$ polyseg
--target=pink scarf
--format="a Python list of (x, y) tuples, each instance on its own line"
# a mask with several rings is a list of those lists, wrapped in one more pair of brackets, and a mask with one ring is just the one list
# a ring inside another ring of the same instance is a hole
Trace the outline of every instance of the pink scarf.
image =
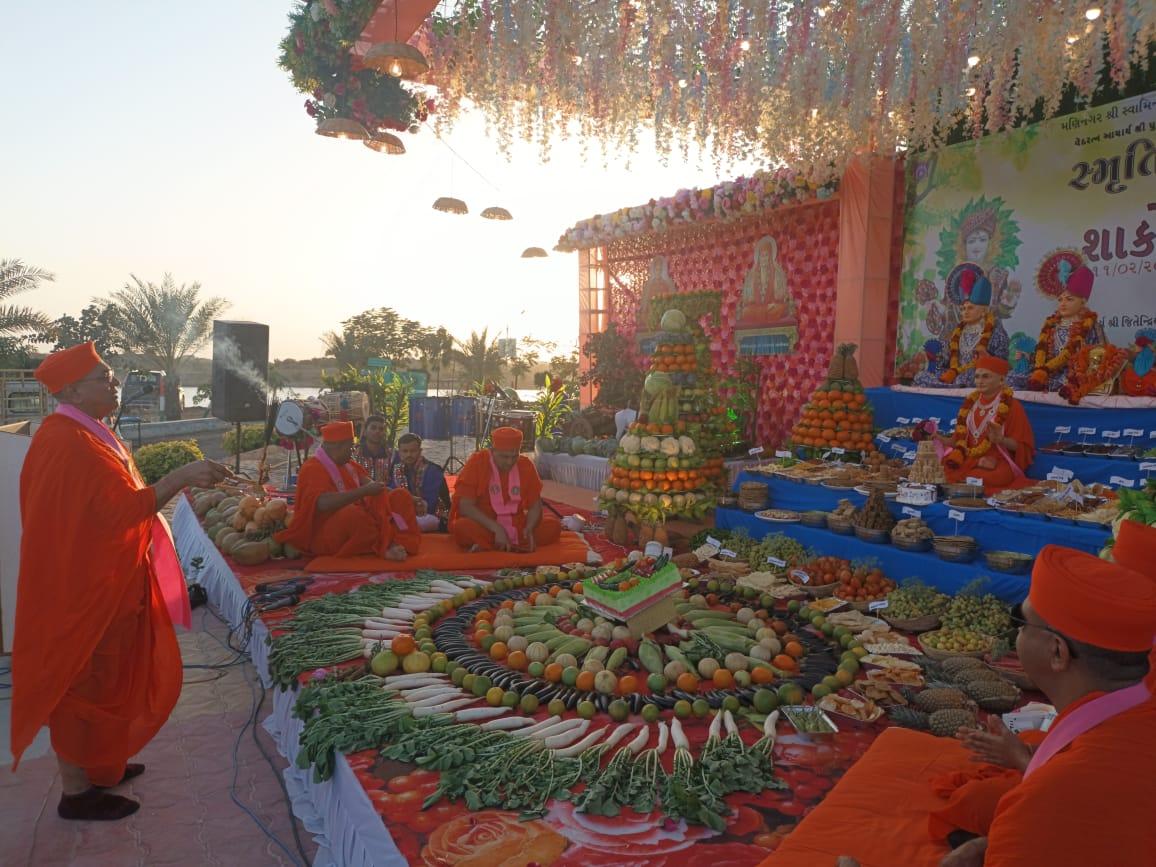
[(519, 545), (520, 538), (512, 517), (519, 512), (521, 503), (520, 474), (516, 460), (508, 475), (508, 499), (503, 495), (500, 472), (494, 460), (492, 450), (489, 454), (491, 472), (489, 488), (490, 503), (499, 524), (503, 527), (512, 545)]
[(1025, 779), (1045, 764), (1055, 755), (1072, 743), (1076, 738), (1115, 716), (1147, 702), (1151, 695), (1146, 685), (1141, 682), (1127, 688), (1111, 692), (1088, 702), (1058, 720), (1034, 754), (1024, 773)]
[[(150, 570), (156, 580), (172, 622), (187, 629), (191, 628), (191, 611), (185, 579), (169, 526), (164, 517), (158, 513), (154, 515), (151, 527), (151, 543), (149, 561)], [(118, 457), (133, 476), (140, 488), (146, 487), (129, 453), (121, 442), (103, 422), (94, 419), (68, 404), (59, 404), (54, 412), (74, 421), (94, 435)]]
[[(339, 492), (345, 492), (347, 488), (346, 482), (348, 478), (343, 467), (339, 468), (329, 455), (326, 453), (322, 447), (318, 447), (314, 455), (326, 471), (331, 480)], [(352, 484), (356, 482), (356, 475), (354, 480), (349, 483)]]

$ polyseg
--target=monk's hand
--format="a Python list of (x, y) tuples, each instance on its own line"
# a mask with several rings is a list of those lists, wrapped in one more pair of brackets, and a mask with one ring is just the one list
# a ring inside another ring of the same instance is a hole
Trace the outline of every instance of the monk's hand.
[(940, 867), (982, 867), (987, 847), (987, 839), (982, 837), (970, 840), (953, 850), (941, 860)]
[(383, 483), (378, 481), (373, 481), (361, 486), (358, 491), (362, 497), (368, 497), (380, 494), (387, 490), (387, 486)]
[(995, 469), (997, 465), (997, 462), (995, 458), (988, 456), (981, 457), (978, 462), (978, 466), (982, 469), (989, 470)]
[(536, 551), (536, 542), (533, 528), (527, 527), (526, 530), (526, 541), (523, 547), (525, 551), (530, 552)]
[(223, 464), (210, 460), (199, 460), (185, 465), (182, 469), (184, 483), (188, 486), (201, 487), (212, 487), (220, 482), (234, 477), (233, 472)]
[(855, 859), (850, 856), (839, 856), (836, 861), (835, 867), (860, 867), (860, 863)]
[(401, 561), (406, 559), (407, 555), (406, 549), (401, 544), (393, 544), (386, 550), (385, 557), (386, 559), (394, 561)]
[(508, 552), (511, 548), (511, 542), (504, 528), (500, 524), (494, 533), (495, 549)]
[(1031, 757), (1031, 752), (1027, 745), (1009, 730), (998, 715), (994, 714), (988, 717), (986, 730), (976, 729), (959, 729), (957, 736), (972, 754), (972, 761), (979, 763), (986, 763), (1019, 770), (1025, 769)]
[(996, 446), (1002, 446), (1004, 443), (1004, 428), (1002, 425), (992, 424), (987, 427), (987, 437), (992, 444)]

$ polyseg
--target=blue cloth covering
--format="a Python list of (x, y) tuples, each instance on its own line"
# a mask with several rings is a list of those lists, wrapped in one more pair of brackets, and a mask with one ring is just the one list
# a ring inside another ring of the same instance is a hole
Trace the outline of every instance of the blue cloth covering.
[(745, 528), (752, 538), (761, 538), (770, 533), (782, 533), (798, 540), (803, 544), (821, 554), (840, 556), (853, 560), (875, 558), (887, 576), (898, 581), (914, 577), (944, 592), (954, 594), (981, 576), (991, 579), (983, 589), (1010, 603), (1021, 602), (1027, 595), (1029, 576), (1002, 573), (987, 569), (981, 554), (973, 564), (952, 563), (939, 559), (933, 552), (921, 553), (903, 551), (888, 544), (874, 544), (861, 541), (857, 537), (839, 535), (825, 529), (810, 528), (797, 523), (790, 524), (768, 523), (738, 509), (718, 508), (715, 514), (716, 527), (729, 530)]
[[(1067, 521), (1043, 520), (990, 509), (964, 512), (965, 520), (959, 523), (948, 517), (949, 506), (939, 502), (918, 509), (922, 518), (937, 535), (968, 535), (976, 538), (982, 550), (1003, 550), (1034, 554), (1046, 544), (1060, 544), (1097, 555), (1109, 538), (1109, 530), (1083, 526)], [(768, 484), (769, 507), (803, 512), (813, 510), (832, 511), (841, 499), (848, 499), (858, 507), (865, 503), (867, 497), (851, 489), (839, 490), (744, 472), (739, 474), (737, 484), (746, 481), (759, 481)], [(888, 506), (897, 519), (903, 518), (902, 506), (889, 499)], [(775, 525), (756, 519), (759, 524)]]

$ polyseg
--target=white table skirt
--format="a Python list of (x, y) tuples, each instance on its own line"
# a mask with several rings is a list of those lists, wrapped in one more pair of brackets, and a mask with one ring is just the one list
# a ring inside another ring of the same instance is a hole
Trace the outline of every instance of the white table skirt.
[(537, 465), (542, 479), (549, 479), (567, 485), (584, 488), (593, 491), (598, 491), (608, 479), (610, 472), (610, 464), (608, 458), (586, 455), (577, 455), (542, 453), (537, 456)]

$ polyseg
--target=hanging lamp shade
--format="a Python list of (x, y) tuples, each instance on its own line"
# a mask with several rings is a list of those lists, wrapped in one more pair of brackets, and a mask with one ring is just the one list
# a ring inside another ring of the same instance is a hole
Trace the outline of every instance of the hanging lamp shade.
[(404, 144), (401, 139), (394, 135), (386, 132), (380, 132), (362, 143), (367, 147), (380, 153), (384, 153), (392, 155), (400, 155), (406, 153), (406, 149)]
[(371, 137), (363, 125), (356, 121), (346, 118), (335, 117), (323, 120), (317, 127), (316, 133), (322, 136), (354, 140), (365, 140)]
[(506, 208), (494, 206), (485, 208), (481, 213), (481, 217), (492, 220), (507, 221), (513, 219), (512, 215)]
[(527, 247), (521, 254), (521, 258), (543, 258), (548, 256), (547, 252), (542, 247)]
[(433, 204), (433, 209), (443, 212), (461, 215), (468, 214), (468, 208), (465, 202), (459, 199), (451, 197), (439, 197)]
[(420, 50), (410, 44), (394, 42), (387, 42), (371, 45), (361, 62), (367, 67), (399, 79), (415, 79), (429, 71), (429, 63)]

